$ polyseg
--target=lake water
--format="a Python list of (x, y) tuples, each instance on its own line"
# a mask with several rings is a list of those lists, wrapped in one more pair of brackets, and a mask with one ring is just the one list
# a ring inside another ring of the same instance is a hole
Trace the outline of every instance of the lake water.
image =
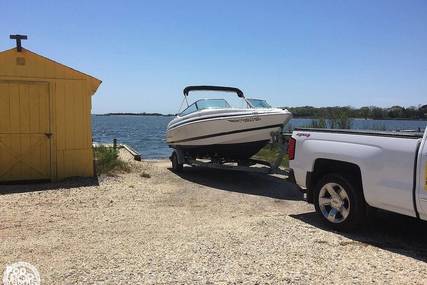
[[(142, 154), (143, 158), (155, 159), (158, 158), (166, 158), (171, 154), (171, 150), (166, 143), (165, 139), (166, 127), (169, 122), (174, 117), (152, 116), (92, 116), (93, 126), (93, 137), (95, 142), (111, 143), (114, 138), (117, 138), (118, 142), (130, 145)], [(377, 129), (396, 130), (419, 129), (424, 130), (427, 124), (427, 121), (393, 120), (372, 120), (354, 119), (351, 126), (355, 129)], [(308, 125), (312, 119), (292, 119), (289, 124), (293, 127), (302, 127)]]

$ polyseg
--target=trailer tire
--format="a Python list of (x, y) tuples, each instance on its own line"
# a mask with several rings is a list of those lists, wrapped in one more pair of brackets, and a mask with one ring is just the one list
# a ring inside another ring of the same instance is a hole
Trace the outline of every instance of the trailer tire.
[(366, 216), (366, 204), (363, 198), (361, 187), (356, 178), (355, 178), (350, 175), (344, 175), (336, 173), (331, 174), (327, 174), (319, 180), (314, 189), (314, 203), (316, 211), (327, 225), (337, 230), (344, 231), (348, 231), (356, 229), (363, 223)]
[(183, 170), (183, 164), (182, 164), (178, 162), (178, 156), (176, 152), (174, 151), (171, 156), (172, 168), (173, 171), (176, 172), (182, 172)]

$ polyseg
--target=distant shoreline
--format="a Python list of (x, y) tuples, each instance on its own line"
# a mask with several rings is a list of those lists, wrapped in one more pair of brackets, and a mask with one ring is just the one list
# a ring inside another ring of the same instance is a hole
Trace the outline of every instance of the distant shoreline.
[[(348, 118), (352, 120), (371, 121), (397, 121), (395, 120), (402, 121), (427, 121), (427, 119), (419, 118), (421, 119), (413, 118), (371, 118), (366, 118), (354, 117), (350, 117)], [(293, 117), (291, 118), (298, 119), (311, 119), (313, 120), (320, 119), (315, 117), (297, 116), (293, 115)], [(327, 117), (326, 120), (328, 119)]]
[[(176, 116), (176, 114), (172, 114), (152, 113), (148, 113), (144, 112), (142, 113), (115, 113), (95, 114), (91, 114), (94, 116), (151, 116), (168, 117), (172, 117)], [(377, 121), (381, 120), (385, 121), (392, 120), (413, 121), (427, 121), (424, 119), (404, 118), (384, 118), (380, 119), (366, 118), (368, 119), (357, 117), (351, 117), (350, 119), (358, 120)], [(298, 119), (310, 119), (315, 120), (318, 119), (314, 117), (300, 116), (295, 116), (294, 114), (293, 118)]]
[(97, 114), (93, 114), (91, 115), (98, 116), (155, 116), (168, 117), (175, 116), (175, 114), (170, 114), (152, 113), (148, 113), (144, 112), (142, 113), (115, 113)]

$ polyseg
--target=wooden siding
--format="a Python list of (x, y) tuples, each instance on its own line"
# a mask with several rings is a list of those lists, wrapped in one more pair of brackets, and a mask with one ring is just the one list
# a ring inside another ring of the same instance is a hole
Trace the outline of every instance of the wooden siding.
[(55, 101), (54, 105), (56, 110), (55, 117), (55, 126), (56, 128), (55, 135), (57, 158), (57, 174), (58, 178), (74, 176), (93, 176), (92, 134), (91, 121), (91, 97), (87, 92), (86, 81), (68, 81), (64, 80), (56, 82)]
[[(46, 178), (56, 180), (74, 176), (93, 176), (92, 130), (91, 125), (91, 96), (96, 90), (101, 82), (97, 79), (26, 50), (19, 53), (12, 49), (0, 53), (0, 169), (5, 169), (8, 164), (15, 162), (14, 165), (18, 163), (18, 167), (8, 168), (7, 177), (0, 172), (0, 181), (37, 179)], [(22, 153), (27, 148), (36, 148), (38, 144), (43, 150), (26, 151), (23, 165), (19, 154), (14, 156), (6, 153)], [(18, 61), (17, 57), (25, 59), (25, 65)], [(52, 134), (50, 139), (45, 134)], [(29, 170), (25, 168), (34, 170), (32, 175)], [(30, 133), (33, 137), (29, 139)]]
[(49, 93), (49, 88), (48, 83), (9, 81), (0, 81), (0, 181), (26, 180), (47, 179), (51, 179), (50, 140), (46, 134), (50, 132)]
[[(44, 79), (55, 79), (78, 80), (84, 80), (88, 82), (88, 86), (91, 94), (95, 93), (101, 82), (101, 81), (93, 77), (56, 62), (25, 49), (22, 49), (22, 52), (17, 52), (15, 48), (0, 53), (0, 76), (5, 77), (35, 78)], [(23, 65), (17, 63), (19, 58), (23, 60)]]

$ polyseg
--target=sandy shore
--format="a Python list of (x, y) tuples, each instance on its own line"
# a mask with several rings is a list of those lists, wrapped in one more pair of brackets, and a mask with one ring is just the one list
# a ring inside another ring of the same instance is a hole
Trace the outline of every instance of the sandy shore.
[[(169, 161), (151, 161), (134, 164), (132, 173), (98, 179), (71, 179), (62, 183), (12, 186), (1, 186), (0, 271), (4, 270), (6, 264), (21, 261), (30, 262), (38, 268), (44, 284), (206, 284), (265, 283), (276, 284), (361, 283), (427, 284), (427, 225), (405, 217), (382, 213), (377, 214), (364, 230), (356, 234), (342, 234), (331, 231), (323, 226), (310, 205), (304, 202), (300, 193), (290, 184), (279, 177), (211, 170), (188, 169), (180, 176), (168, 170)], [(150, 178), (141, 177), (142, 172), (150, 173)]]

